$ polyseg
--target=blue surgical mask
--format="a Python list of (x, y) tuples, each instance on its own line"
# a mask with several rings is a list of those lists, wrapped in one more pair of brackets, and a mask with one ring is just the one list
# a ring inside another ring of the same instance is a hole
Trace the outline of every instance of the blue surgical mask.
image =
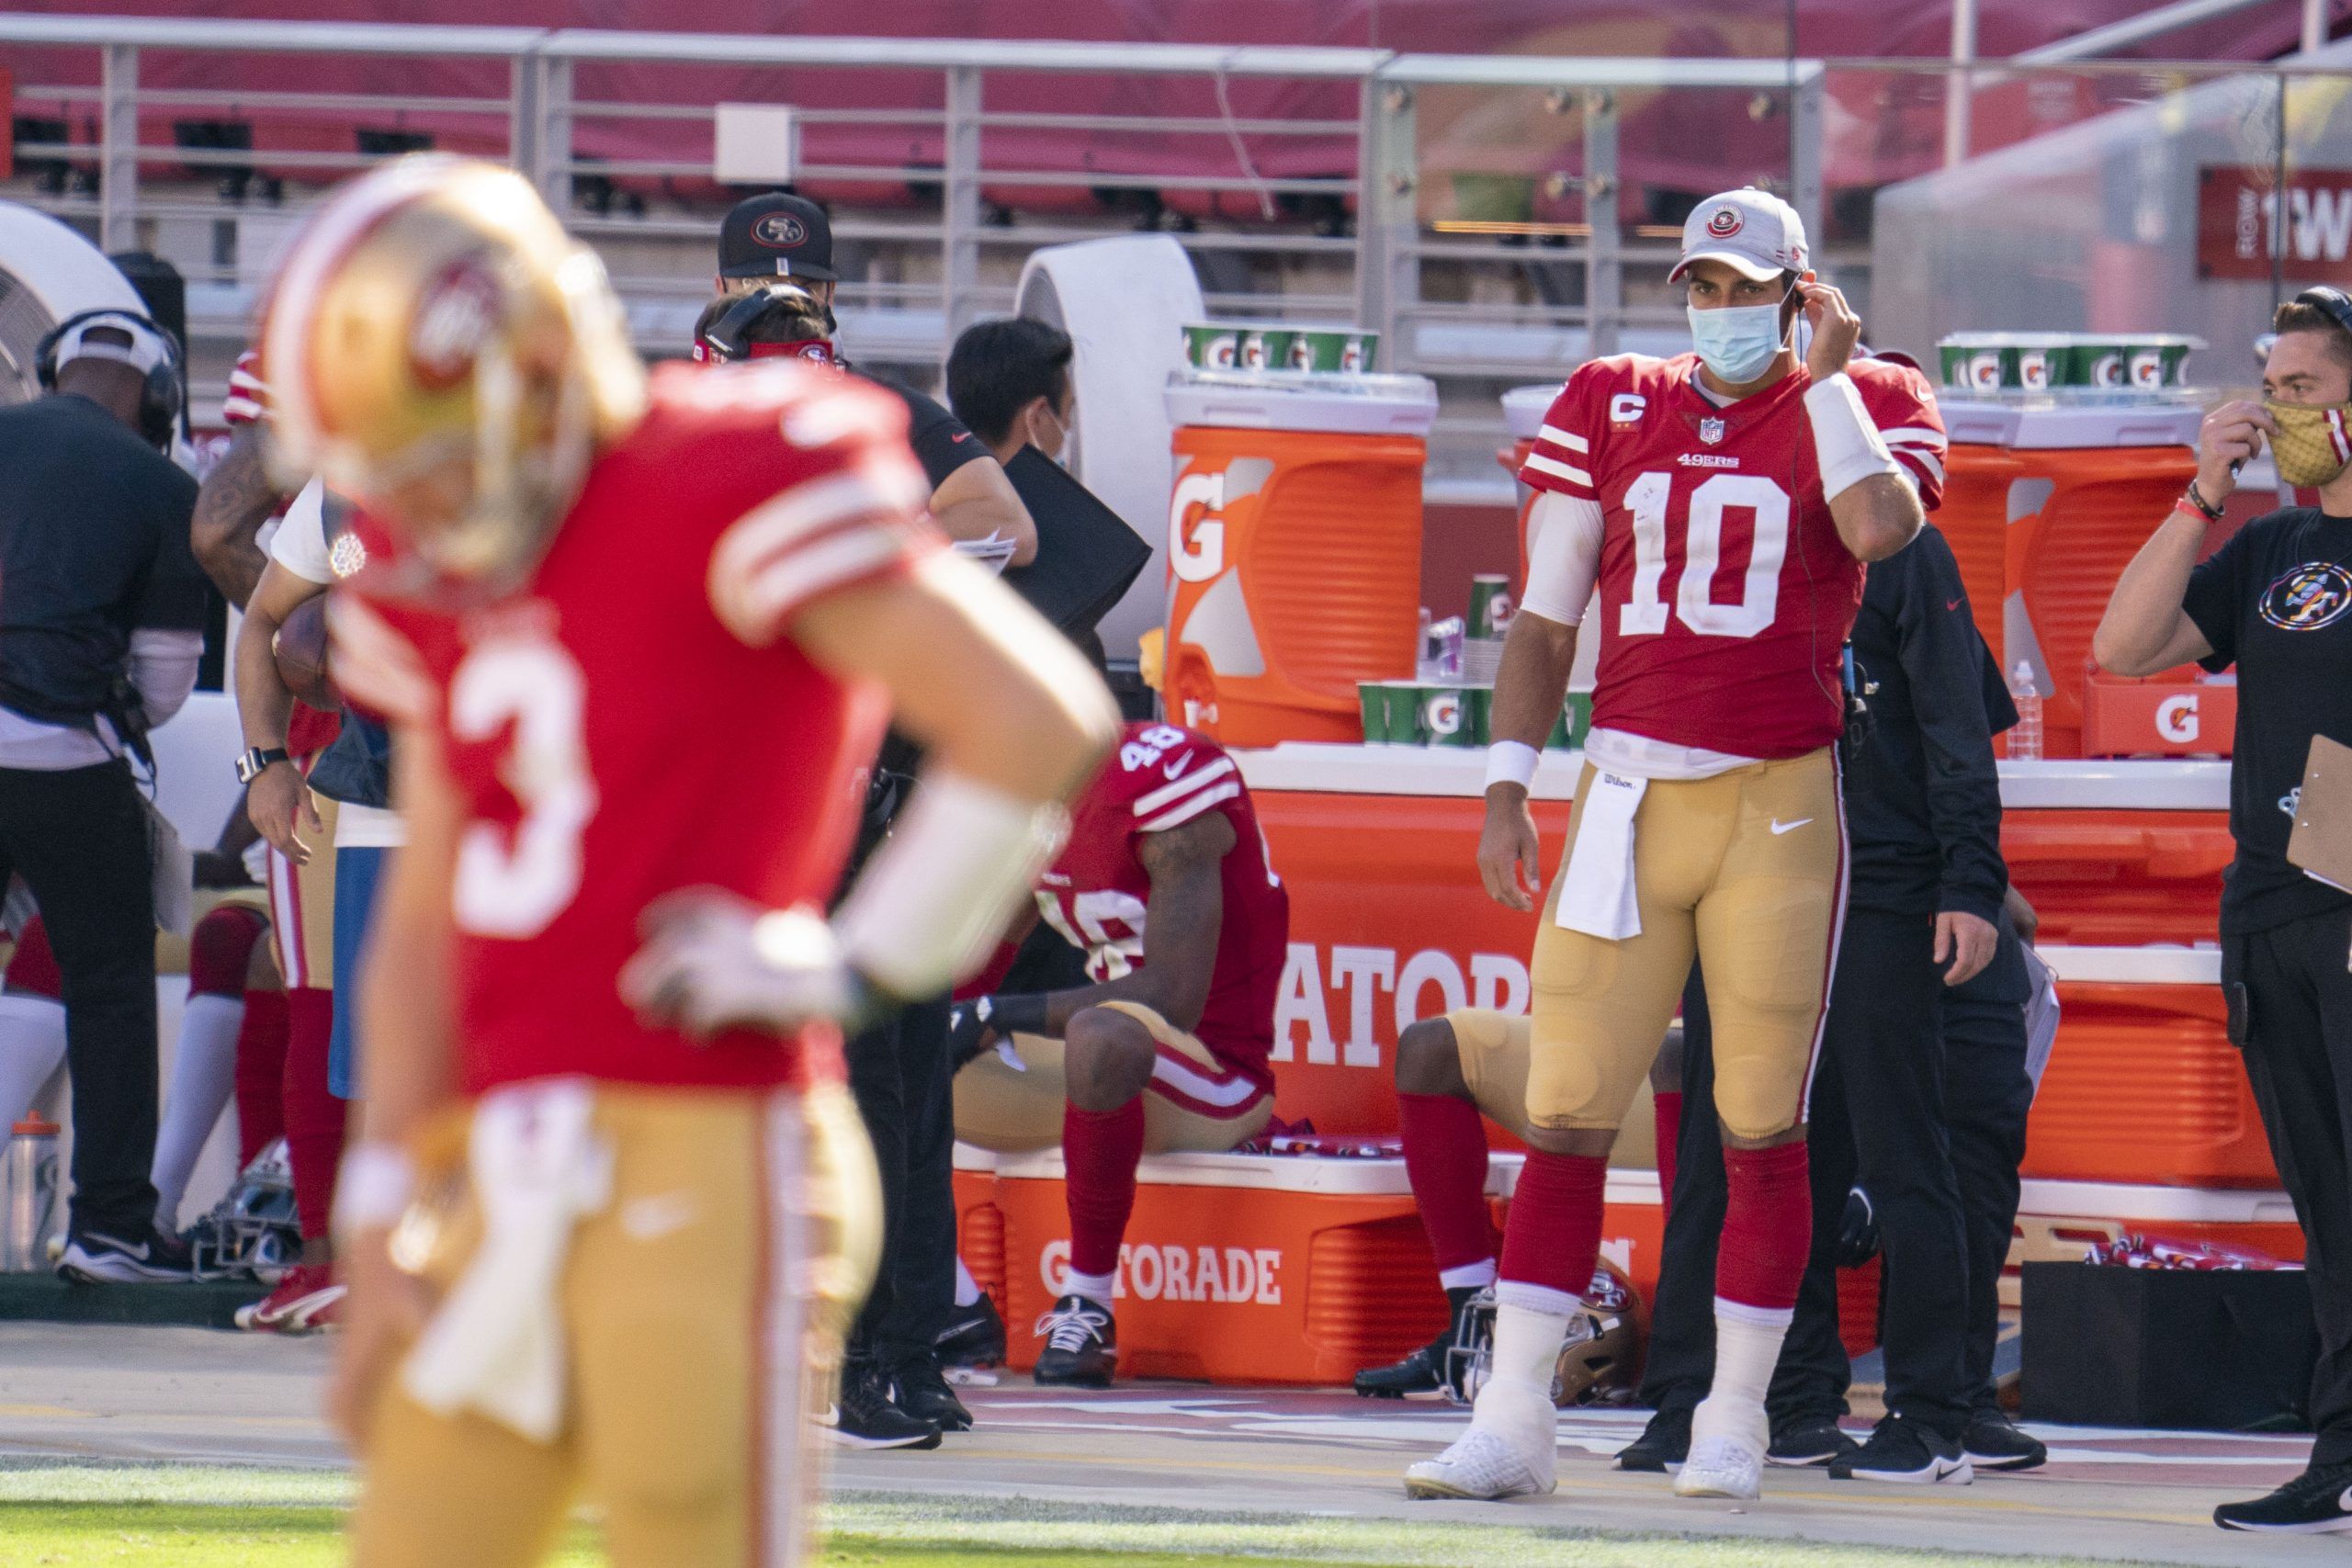
[(1760, 378), (1782, 346), (1786, 336), (1781, 321), (1781, 300), (1766, 304), (1703, 310), (1693, 307), (1686, 308), (1696, 348), (1705, 366), (1721, 382), (1740, 386)]

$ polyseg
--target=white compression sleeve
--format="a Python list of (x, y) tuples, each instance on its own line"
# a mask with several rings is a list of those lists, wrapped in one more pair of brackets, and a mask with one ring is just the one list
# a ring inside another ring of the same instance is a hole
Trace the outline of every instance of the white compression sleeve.
[(1597, 578), (1603, 525), (1603, 512), (1598, 502), (1545, 491), (1535, 499), (1529, 521), (1531, 543), (1528, 580), (1518, 608), (1562, 625), (1577, 625), (1589, 601)]
[(237, 1040), (245, 1010), (242, 997), (206, 994), (189, 997), (183, 1010), (169, 1089), (164, 1100), (151, 1176), (158, 1195), (157, 1225), (177, 1235), (179, 1208), (193, 1168), (230, 1098), (233, 1086)]
[(919, 777), (912, 802), (865, 868), (834, 921), (844, 953), (859, 971), (900, 998), (922, 998), (942, 990), (976, 970), (1068, 833), (1068, 815), (1060, 807), (1024, 801), (936, 767)]
[(1813, 431), (1825, 500), (1830, 500), (1873, 474), (1902, 475), (1902, 470), (1863, 406), (1851, 378), (1841, 372), (1808, 388), (1804, 400)]

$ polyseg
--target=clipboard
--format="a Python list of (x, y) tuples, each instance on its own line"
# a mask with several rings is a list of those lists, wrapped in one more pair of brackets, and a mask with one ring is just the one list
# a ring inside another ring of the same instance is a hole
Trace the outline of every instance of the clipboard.
[(2313, 735), (2310, 749), (2285, 858), (2315, 880), (2343, 891), (2352, 892), (2352, 748), (2323, 735)]

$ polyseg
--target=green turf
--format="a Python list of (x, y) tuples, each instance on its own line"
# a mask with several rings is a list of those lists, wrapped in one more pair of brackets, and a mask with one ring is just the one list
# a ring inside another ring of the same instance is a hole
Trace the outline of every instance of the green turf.
[[(833, 1499), (828, 1516), (834, 1532), (821, 1562), (889, 1568), (1008, 1568), (1016, 1563), (1150, 1568), (1252, 1559), (1335, 1568), (1448, 1568), (1467, 1561), (1524, 1568), (2121, 1568), (2071, 1559), (1885, 1550), (1802, 1541), (1665, 1535), (1612, 1535), (1519, 1523), (1419, 1522), (1340, 1517), (1287, 1517), (1183, 1510), (1099, 1507), (1014, 1497), (940, 1497), (850, 1493)], [(0, 1457), (0, 1563), (38, 1568), (304, 1568), (343, 1562), (337, 1534), (352, 1485), (342, 1472), (188, 1465), (105, 1464)], [(556, 1562), (563, 1568), (594, 1568), (603, 1562), (591, 1526), (582, 1524)]]

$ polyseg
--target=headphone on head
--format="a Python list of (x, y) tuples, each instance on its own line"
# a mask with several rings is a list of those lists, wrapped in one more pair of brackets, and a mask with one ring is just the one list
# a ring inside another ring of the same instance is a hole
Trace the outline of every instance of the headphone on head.
[(139, 419), (141, 434), (153, 445), (168, 451), (175, 437), (185, 398), (179, 351), (172, 336), (143, 313), (126, 308), (103, 308), (78, 312), (60, 322), (40, 338), (34, 355), (37, 383), (44, 392), (53, 392), (61, 367), (57, 357), (65, 339), (79, 329), (103, 323), (116, 326), (136, 341), (142, 333), (160, 344), (164, 354), (160, 362), (145, 369)]
[(2293, 304), (2315, 307), (2324, 311), (2340, 327), (2352, 333), (2352, 297), (2344, 290), (2329, 286), (2315, 286), (2303, 290), (2295, 297)]

